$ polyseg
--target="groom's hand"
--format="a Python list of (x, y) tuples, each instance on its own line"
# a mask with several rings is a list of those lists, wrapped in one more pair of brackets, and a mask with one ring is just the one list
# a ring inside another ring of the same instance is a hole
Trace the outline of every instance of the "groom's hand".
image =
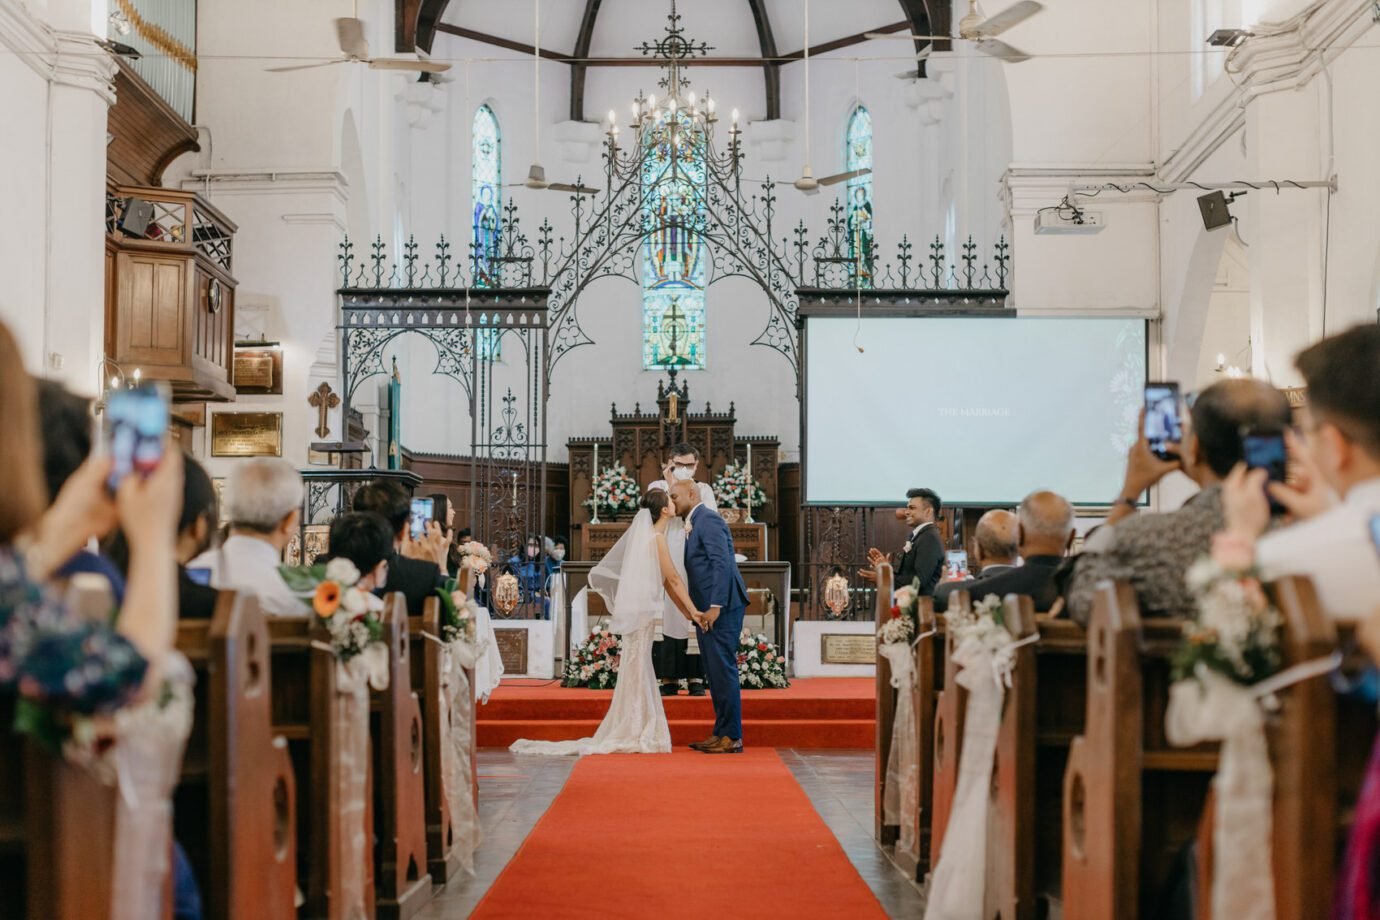
[(701, 614), (702, 622), (702, 628), (708, 631), (712, 628), (719, 615), (719, 608), (714, 607)]

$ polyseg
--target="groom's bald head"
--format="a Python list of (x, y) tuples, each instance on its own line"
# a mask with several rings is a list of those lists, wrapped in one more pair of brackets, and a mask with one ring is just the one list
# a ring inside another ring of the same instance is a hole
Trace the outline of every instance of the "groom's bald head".
[(698, 486), (693, 480), (678, 480), (671, 485), (670, 493), (678, 515), (684, 518), (696, 505), (700, 504)]

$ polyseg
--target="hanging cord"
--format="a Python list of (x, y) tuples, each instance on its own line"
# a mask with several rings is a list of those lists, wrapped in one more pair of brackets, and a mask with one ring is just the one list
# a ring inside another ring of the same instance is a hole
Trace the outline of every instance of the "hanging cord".
[[(865, 353), (865, 349), (859, 343), (861, 331), (861, 283), (862, 253), (855, 243), (855, 248), (859, 249), (854, 254), (855, 265), (854, 269), (855, 281), (855, 293), (857, 318), (853, 343), (859, 354)], [(858, 61), (854, 59), (855, 105), (860, 105)], [(806, 43), (808, 49), (808, 39)]]

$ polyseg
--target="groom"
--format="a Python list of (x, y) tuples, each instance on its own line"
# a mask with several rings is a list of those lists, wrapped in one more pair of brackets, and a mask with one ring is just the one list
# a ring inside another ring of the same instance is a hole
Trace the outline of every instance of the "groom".
[(747, 602), (746, 589), (736, 563), (734, 549), (728, 526), (720, 515), (704, 508), (694, 481), (682, 480), (671, 485), (671, 496), (677, 513), (686, 523), (685, 565), (690, 597), (696, 608), (695, 618), (698, 639), (716, 718), (712, 734), (704, 741), (690, 744), (692, 748), (708, 754), (733, 754), (742, 752), (741, 707), (737, 653)]

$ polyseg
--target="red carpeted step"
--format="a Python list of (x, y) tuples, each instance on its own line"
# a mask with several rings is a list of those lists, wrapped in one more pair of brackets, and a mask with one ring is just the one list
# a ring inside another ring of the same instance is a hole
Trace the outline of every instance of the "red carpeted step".
[[(814, 749), (871, 749), (875, 741), (875, 723), (869, 720), (784, 719), (760, 720), (744, 718), (744, 738), (752, 745)], [(599, 724), (599, 720), (548, 720), (533, 719), (477, 723), (477, 746), (505, 748), (520, 738), (536, 740), (572, 740), (593, 735)], [(673, 744), (678, 747), (703, 739), (713, 726), (710, 719), (669, 721)]]
[[(611, 693), (579, 689), (566, 691), (567, 695), (542, 699), (509, 698), (497, 694), (486, 704), (478, 707), (477, 718), (480, 723), (539, 717), (554, 720), (600, 719), (609, 707)], [(745, 714), (762, 719), (855, 719), (870, 720), (875, 718), (875, 699), (871, 697), (832, 699), (794, 697), (786, 698), (764, 698), (756, 691), (745, 691), (742, 698)], [(712, 703), (708, 697), (692, 697), (683, 694), (662, 699), (668, 719), (712, 718)]]

